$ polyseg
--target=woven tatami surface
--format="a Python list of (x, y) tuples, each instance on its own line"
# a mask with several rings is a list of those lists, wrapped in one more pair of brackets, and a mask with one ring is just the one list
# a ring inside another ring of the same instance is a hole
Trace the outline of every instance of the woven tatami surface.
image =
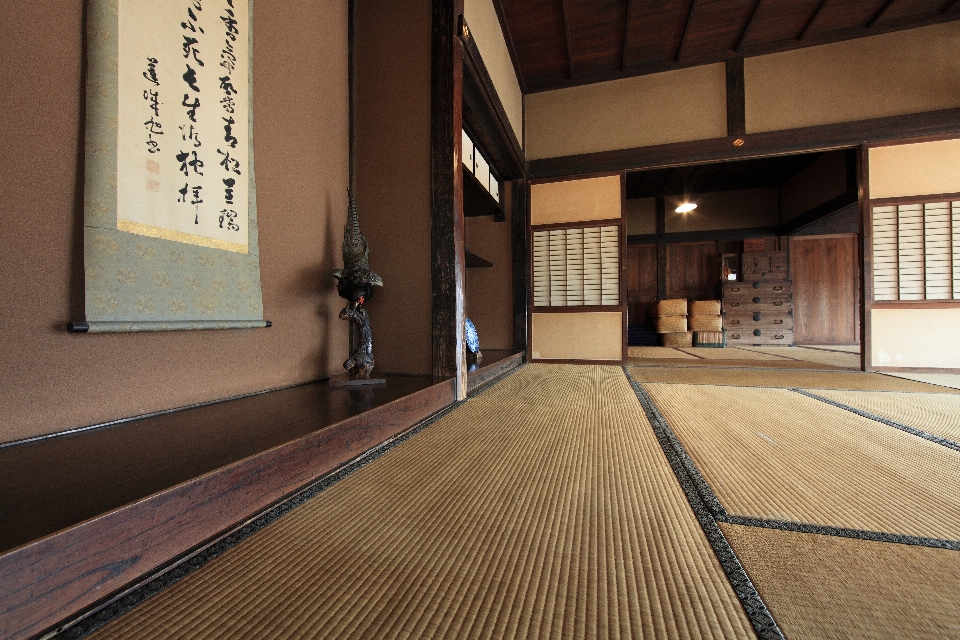
[[(812, 370), (837, 370), (845, 368), (811, 362), (779, 358), (772, 358), (764, 360), (756, 359), (726, 359), (716, 358), (708, 359), (694, 357), (690, 359), (662, 358), (632, 358), (628, 358), (628, 364), (636, 366), (666, 366), (712, 368), (716, 367), (727, 368), (766, 368)], [(749, 354), (744, 357), (751, 358), (753, 354)]]
[(730, 368), (657, 367), (630, 367), (630, 373), (637, 382), (647, 382), (758, 387), (892, 391), (919, 392), (953, 394), (955, 390), (924, 383), (881, 375), (856, 372), (827, 371), (761, 370)]
[(645, 387), (728, 513), (735, 515), (960, 541), (960, 452), (789, 390), (648, 383)]
[(858, 409), (926, 432), (956, 442), (960, 442), (960, 395), (946, 394), (842, 392), (826, 390), (815, 392), (821, 396)]
[(751, 352), (758, 356), (762, 354), (782, 357), (836, 367), (856, 369), (860, 368), (860, 353), (844, 353), (819, 349), (799, 347), (773, 347), (742, 347), (743, 351)]
[(933, 548), (740, 526), (721, 523), (722, 530), (787, 638), (794, 639), (812, 638), (845, 640), (855, 638), (910, 640), (960, 637), (960, 552)]
[(654, 346), (630, 346), (628, 349), (628, 358), (653, 359), (675, 359), (692, 360), (697, 357), (670, 347)]
[(754, 637), (753, 631), (669, 466), (620, 367), (529, 364), (404, 443), (96, 633), (95, 638), (651, 638)]
[(714, 348), (708, 347), (691, 347), (679, 349), (684, 352), (706, 360), (747, 360), (770, 361), (779, 361), (783, 363), (784, 359), (778, 356), (746, 351), (735, 347)]

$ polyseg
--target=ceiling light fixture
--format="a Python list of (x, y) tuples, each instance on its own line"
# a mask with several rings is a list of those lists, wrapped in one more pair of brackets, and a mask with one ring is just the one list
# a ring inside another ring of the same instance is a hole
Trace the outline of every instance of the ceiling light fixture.
[(697, 208), (697, 204), (688, 202), (684, 203), (677, 207), (675, 211), (678, 213), (686, 213), (692, 211)]

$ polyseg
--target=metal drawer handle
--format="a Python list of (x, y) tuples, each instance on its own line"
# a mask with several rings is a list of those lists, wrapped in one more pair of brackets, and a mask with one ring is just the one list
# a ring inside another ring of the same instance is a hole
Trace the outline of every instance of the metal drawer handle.
[(738, 292), (741, 290), (740, 287), (733, 287), (729, 289), (732, 292)]
[(733, 302), (731, 303), (730, 303), (732, 307), (736, 307), (740, 306), (741, 303), (737, 302)]
[(741, 339), (741, 335), (739, 334), (734, 334), (730, 337), (733, 339)]
[(775, 319), (774, 324), (784, 324), (784, 321), (782, 320), (776, 320)]
[(775, 339), (780, 340), (786, 339), (785, 338), (785, 336), (783, 335), (774, 335)]
[(781, 302), (773, 302), (774, 306), (783, 306), (784, 302), (780, 301)]
[(737, 325), (741, 324), (741, 321), (739, 320), (732, 320), (728, 323), (731, 325)]
[(779, 286), (775, 286), (772, 288), (776, 291), (781, 291), (783, 290), (783, 286), (781, 286), (777, 285)]

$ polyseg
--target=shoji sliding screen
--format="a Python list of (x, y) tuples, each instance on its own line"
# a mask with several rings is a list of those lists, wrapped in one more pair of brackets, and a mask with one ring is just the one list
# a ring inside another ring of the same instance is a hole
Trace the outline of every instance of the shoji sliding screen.
[(539, 360), (621, 361), (624, 357), (625, 300), (622, 277), (625, 226), (622, 211), (623, 184), (621, 174), (531, 184), (530, 206), (531, 210), (531, 359)]
[(960, 205), (960, 138), (893, 145), (876, 146), (868, 150), (867, 164), (869, 181), (864, 226), (870, 232), (865, 243), (868, 282), (866, 291), (865, 338), (869, 366), (873, 368), (910, 371), (925, 370), (935, 371), (960, 369)]

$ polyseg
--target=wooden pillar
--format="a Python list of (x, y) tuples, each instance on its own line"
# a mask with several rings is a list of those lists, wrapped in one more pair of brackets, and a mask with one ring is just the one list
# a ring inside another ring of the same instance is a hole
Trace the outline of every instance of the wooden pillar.
[(513, 350), (520, 351), (527, 349), (528, 301), (528, 286), (530, 281), (527, 240), (528, 221), (527, 212), (527, 184), (523, 179), (510, 182), (512, 240), (514, 333)]
[(727, 123), (727, 136), (745, 136), (745, 96), (744, 73), (744, 61), (742, 57), (727, 59), (726, 64)]
[(656, 234), (657, 258), (657, 299), (662, 300), (667, 297), (666, 284), (666, 267), (667, 263), (666, 256), (665, 229), (665, 200), (663, 196), (656, 196), (656, 226), (655, 230)]
[(872, 237), (872, 213), (869, 204), (869, 177), (868, 148), (862, 144), (858, 149), (858, 168), (859, 186), (858, 193), (860, 212), (860, 231), (859, 235), (860, 263), (860, 326), (861, 370), (866, 371), (873, 371), (872, 360), (871, 314), (873, 294)]
[(431, 155), (431, 200), (432, 346), (433, 376), (438, 379), (454, 378), (457, 399), (467, 398), (467, 372), (464, 348), (465, 321), (464, 302), (465, 278), (464, 230), (461, 159), (463, 48), (458, 36), (463, 8), (462, 0), (433, 0), (432, 36)]

